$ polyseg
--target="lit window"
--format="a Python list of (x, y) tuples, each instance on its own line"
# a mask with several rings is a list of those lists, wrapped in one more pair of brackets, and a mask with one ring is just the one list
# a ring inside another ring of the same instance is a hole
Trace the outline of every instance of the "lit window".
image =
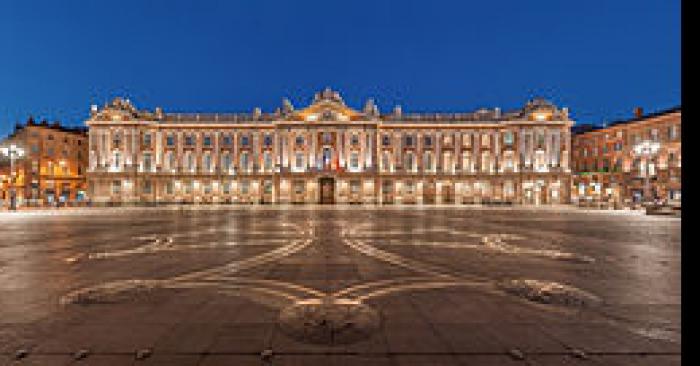
[(204, 168), (207, 172), (211, 171), (211, 157), (209, 154), (205, 154), (204, 157)]
[(513, 143), (513, 132), (511, 131), (506, 131), (504, 134), (504, 144), (508, 145), (512, 145)]
[(431, 170), (432, 170), (432, 159), (430, 153), (426, 152), (424, 155), (424, 163), (423, 161), (424, 166), (424, 170), (428, 171)]
[(149, 153), (144, 153), (143, 160), (143, 170), (147, 172), (150, 172), (151, 170), (151, 154)]
[(350, 164), (351, 168), (356, 169), (359, 167), (358, 154), (354, 152), (352, 152), (350, 158)]
[(269, 152), (265, 152), (264, 155), (264, 169), (268, 171), (272, 170), (272, 160), (271, 155)]
[(295, 194), (303, 194), (304, 190), (304, 181), (295, 181), (294, 184), (294, 188)]
[(192, 171), (195, 169), (194, 164), (194, 159), (192, 155), (193, 154), (188, 154), (187, 157), (187, 166), (188, 170)]
[(226, 171), (229, 171), (231, 166), (231, 158), (230, 154), (227, 153), (223, 155), (222, 164), (222, 169)]
[(350, 182), (351, 192), (353, 194), (358, 194), (360, 191), (360, 181), (358, 180), (354, 180)]
[(175, 169), (176, 165), (176, 163), (175, 154), (171, 153), (169, 153), (168, 156), (168, 167), (171, 169)]
[(245, 171), (247, 171), (248, 167), (248, 156), (247, 152), (243, 152), (241, 155), (240, 160), (241, 169)]
[(406, 155), (405, 170), (410, 171), (414, 170), (413, 169), (413, 155), (409, 153), (409, 154)]

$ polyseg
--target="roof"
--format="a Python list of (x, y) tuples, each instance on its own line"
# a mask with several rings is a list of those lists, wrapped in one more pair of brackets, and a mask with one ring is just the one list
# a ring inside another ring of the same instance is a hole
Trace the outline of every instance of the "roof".
[(590, 124), (592, 123), (584, 124), (578, 124), (572, 127), (572, 134), (576, 135), (603, 130), (611, 127), (645, 121), (654, 118), (678, 112), (681, 112), (681, 106), (677, 106), (665, 109), (629, 119), (619, 120), (607, 123), (604, 125)]
[(93, 122), (131, 121), (136, 122), (145, 121), (181, 124), (216, 123), (239, 124), (269, 124), (277, 121), (284, 122), (322, 122), (326, 121), (379, 122), (389, 124), (410, 122), (427, 123), (495, 123), (506, 121), (538, 120), (543, 121), (569, 121), (567, 108), (559, 108), (546, 100), (538, 98), (529, 101), (521, 108), (503, 112), (498, 108), (489, 109), (483, 108), (470, 112), (446, 113), (402, 113), (401, 108), (397, 106), (392, 113), (381, 114), (373, 100), (369, 99), (362, 110), (354, 109), (346, 105), (338, 92), (328, 88), (316, 94), (311, 104), (296, 110), (287, 99), (283, 99), (283, 105), (272, 113), (264, 113), (257, 107), (252, 113), (164, 113), (161, 108), (156, 108), (155, 111), (139, 110), (127, 99), (116, 98), (100, 110), (94, 105), (88, 123)]

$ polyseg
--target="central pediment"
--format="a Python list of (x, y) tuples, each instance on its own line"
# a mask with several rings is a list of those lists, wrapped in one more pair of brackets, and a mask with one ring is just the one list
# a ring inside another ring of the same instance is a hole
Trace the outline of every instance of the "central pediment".
[(345, 122), (349, 121), (366, 120), (368, 119), (364, 113), (353, 109), (345, 105), (345, 104), (339, 93), (328, 88), (315, 94), (312, 104), (305, 108), (290, 113), (290, 119), (308, 122), (338, 121)]

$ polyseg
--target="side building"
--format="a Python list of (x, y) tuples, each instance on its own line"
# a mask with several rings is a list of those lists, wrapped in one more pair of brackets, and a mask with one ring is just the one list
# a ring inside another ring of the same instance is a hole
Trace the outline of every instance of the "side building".
[(0, 147), (12, 148), (19, 152), (12, 163), (7, 155), (0, 156), (0, 199), (4, 207), (9, 207), (13, 194), (18, 206), (71, 205), (79, 205), (86, 202), (86, 174), (88, 162), (88, 150), (87, 129), (80, 127), (75, 128), (63, 126), (58, 123), (36, 122), (31, 118), (23, 125), (17, 125), (12, 133), (0, 143)]
[(371, 98), (360, 111), (348, 107), (337, 92), (327, 89), (316, 94), (311, 105), (296, 110), (287, 99), (275, 113), (262, 113), (257, 107), (251, 114), (194, 114), (166, 113), (160, 108), (150, 111), (137, 110), (129, 101), (118, 98), (102, 108), (93, 105), (91, 116), (86, 122), (89, 127), (89, 195), (94, 203), (335, 203), (460, 204), (485, 202), (502, 203), (543, 204), (569, 203), (572, 174), (569, 167), (571, 121), (565, 108), (561, 109), (542, 99), (532, 100), (520, 109), (504, 112), (497, 108), (466, 113), (404, 114), (399, 106), (388, 114), (381, 114)]
[(604, 127), (586, 125), (574, 127), (573, 138), (573, 152), (574, 186), (572, 194), (572, 201), (583, 206), (624, 207), (636, 207), (648, 202), (659, 202), (671, 205), (680, 205), (681, 193), (681, 106), (651, 114), (644, 115), (639, 107), (636, 111), (634, 118), (611, 123)]

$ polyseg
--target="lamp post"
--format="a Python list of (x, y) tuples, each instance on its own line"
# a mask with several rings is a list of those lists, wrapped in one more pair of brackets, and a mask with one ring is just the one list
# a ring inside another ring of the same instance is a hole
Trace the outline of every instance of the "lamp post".
[(15, 185), (16, 175), (14, 167), (14, 162), (16, 158), (21, 158), (24, 154), (24, 149), (16, 145), (12, 144), (8, 147), (0, 147), (0, 153), (10, 158), (10, 210), (16, 210), (16, 189)]
[(646, 140), (634, 146), (633, 150), (636, 156), (644, 157), (646, 161), (645, 165), (644, 174), (645, 179), (644, 194), (645, 199), (649, 194), (649, 164), (648, 160), (652, 157), (655, 156), (660, 148), (660, 143)]

